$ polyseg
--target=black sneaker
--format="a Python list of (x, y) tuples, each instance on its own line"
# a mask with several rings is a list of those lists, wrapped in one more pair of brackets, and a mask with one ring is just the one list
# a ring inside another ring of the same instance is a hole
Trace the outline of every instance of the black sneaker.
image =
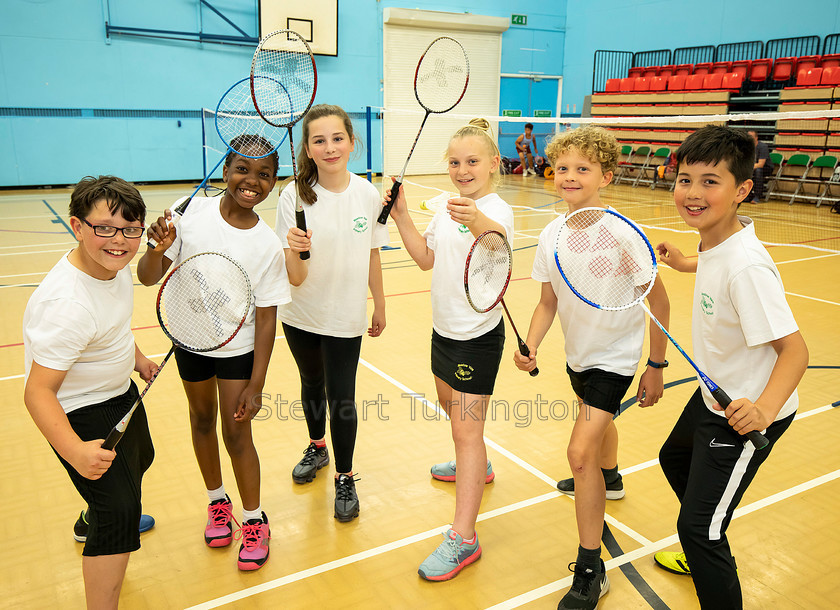
[(572, 587), (561, 600), (558, 605), (558, 610), (570, 609), (581, 610), (594, 610), (597, 606), (601, 597), (609, 591), (609, 582), (603, 561), (600, 560), (600, 573), (574, 562), (570, 563), (568, 567), (574, 572)]
[[(89, 525), (85, 510), (83, 510), (74, 525), (74, 531), (73, 536), (75, 541), (82, 543), (86, 542)], [(154, 518), (149, 515), (143, 514), (142, 513), (139, 524), (139, 533), (143, 533), (153, 528), (155, 524)]]
[(302, 484), (312, 481), (316, 476), (316, 471), (329, 464), (329, 455), (326, 446), (318, 448), (315, 443), (311, 443), (304, 452), (304, 456), (294, 468), (292, 473), (292, 477), (295, 483)]
[[(625, 492), (621, 475), (619, 475), (617, 479), (611, 483), (605, 481), (606, 487), (606, 500), (617, 500), (621, 499), (625, 496)], [(556, 486), (559, 491), (567, 495), (574, 497), (575, 493), (574, 486), (574, 479), (572, 478), (562, 480), (558, 481)]]
[(342, 522), (347, 522), (351, 521), (359, 515), (359, 501), (356, 493), (354, 477), (341, 473), (335, 481), (335, 518)]

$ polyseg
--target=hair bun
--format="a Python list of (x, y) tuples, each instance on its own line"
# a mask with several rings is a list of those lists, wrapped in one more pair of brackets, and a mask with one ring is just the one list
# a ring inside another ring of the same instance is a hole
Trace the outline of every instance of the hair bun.
[(470, 120), (469, 125), (477, 128), (483, 130), (481, 131), (489, 132), (491, 127), (489, 121), (482, 117), (478, 117)]

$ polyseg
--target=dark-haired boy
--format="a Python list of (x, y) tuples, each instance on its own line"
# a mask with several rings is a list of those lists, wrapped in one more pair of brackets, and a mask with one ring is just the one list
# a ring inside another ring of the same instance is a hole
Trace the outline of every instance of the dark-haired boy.
[(133, 280), (128, 266), (137, 251), (144, 232), (145, 205), (136, 187), (114, 176), (86, 177), (72, 191), (70, 206), (70, 225), (79, 245), (61, 258), (33, 293), (24, 312), (23, 327), (26, 378), (24, 400), (30, 415), (61, 461), (78, 492), (88, 504), (88, 527), (82, 562), (87, 607), (116, 608), (130, 552), (139, 548), (140, 492), (142, 476), (153, 460), (154, 452), (143, 405), (138, 407), (116, 452), (101, 447), (104, 438), (137, 399), (138, 391), (130, 377), (133, 370), (148, 382), (158, 367), (136, 347), (130, 326), (133, 303)]
[[(717, 610), (742, 607), (741, 589), (726, 533), (734, 511), (759, 468), (794, 417), (799, 402), (796, 387), (807, 367), (809, 353), (785, 298), (781, 277), (768, 253), (756, 237), (751, 219), (737, 215), (738, 207), (751, 191), (755, 147), (748, 134), (727, 127), (707, 126), (691, 134), (677, 151), (678, 172), (674, 193), (676, 209), (685, 222), (701, 234), (697, 260), (689, 260), (669, 242), (657, 245), (661, 261), (680, 271), (696, 271), (692, 318), (694, 359), (698, 367), (735, 399), (724, 411), (701, 382), (660, 451), (660, 466), (682, 505), (676, 526), (684, 553), (666, 551), (655, 554), (656, 563), (667, 570), (692, 576), (701, 607)], [(754, 430), (763, 431), (771, 444), (759, 451), (741, 435)]]

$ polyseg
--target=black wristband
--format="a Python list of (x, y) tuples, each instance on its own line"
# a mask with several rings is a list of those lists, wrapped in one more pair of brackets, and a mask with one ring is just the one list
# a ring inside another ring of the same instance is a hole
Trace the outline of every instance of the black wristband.
[(654, 362), (648, 358), (646, 366), (650, 366), (650, 367), (658, 369), (662, 369), (668, 367), (669, 363), (666, 359), (665, 361), (661, 363)]

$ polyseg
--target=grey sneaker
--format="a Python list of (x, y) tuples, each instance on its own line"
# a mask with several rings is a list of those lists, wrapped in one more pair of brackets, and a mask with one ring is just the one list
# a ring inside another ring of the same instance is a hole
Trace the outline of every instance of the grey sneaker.
[(304, 452), (304, 456), (294, 468), (292, 473), (292, 477), (295, 483), (302, 484), (312, 481), (316, 476), (318, 470), (329, 464), (329, 455), (326, 446), (319, 448), (313, 443), (311, 443)]
[(574, 571), (572, 587), (561, 600), (558, 606), (558, 610), (571, 609), (577, 609), (596, 610), (599, 601), (609, 590), (610, 585), (602, 559), (600, 565), (600, 572), (595, 572), (589, 568), (585, 568), (581, 565), (573, 562), (569, 564), (569, 569)]
[[(625, 492), (621, 475), (619, 475), (618, 479), (611, 483), (606, 483), (606, 500), (617, 500), (621, 499), (625, 496)], [(558, 481), (556, 486), (559, 491), (567, 495), (574, 497), (575, 493), (574, 486), (574, 479), (572, 478), (562, 480)]]
[[(433, 465), (430, 471), (433, 478), (441, 481), (450, 482), (454, 482), (456, 479), (456, 464), (455, 459), (451, 461)], [(495, 479), (495, 474), (492, 468), (491, 462), (488, 459), (485, 482), (487, 484), (491, 482)]]
[(360, 506), (357, 494), (355, 488), (355, 481), (353, 477), (341, 473), (335, 481), (335, 494), (334, 517), (341, 522), (347, 522), (351, 521), (359, 515), (359, 510)]

